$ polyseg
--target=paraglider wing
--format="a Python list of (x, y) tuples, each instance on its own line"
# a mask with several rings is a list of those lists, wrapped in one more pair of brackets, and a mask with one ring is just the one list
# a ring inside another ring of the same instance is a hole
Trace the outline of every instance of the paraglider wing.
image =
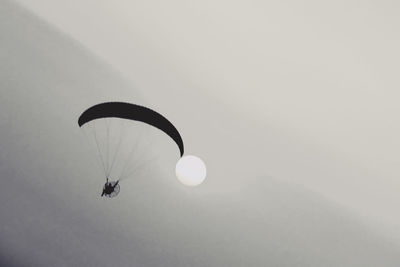
[(180, 153), (181, 158), (184, 153), (184, 146), (183, 141), (178, 131), (173, 124), (169, 121), (163, 116), (155, 111), (145, 107), (134, 104), (122, 102), (106, 102), (91, 107), (82, 113), (78, 121), (79, 127), (82, 127), (84, 124), (93, 120), (104, 118), (119, 118), (131, 120), (140, 121), (153, 126), (159, 129), (164, 132), (173, 139), (178, 146)]

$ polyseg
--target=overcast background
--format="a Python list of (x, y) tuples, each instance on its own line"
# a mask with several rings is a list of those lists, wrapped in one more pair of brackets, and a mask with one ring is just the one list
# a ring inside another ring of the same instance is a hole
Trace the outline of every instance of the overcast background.
[[(394, 1), (222, 1), (183, 1), (21, 0), (17, 2), (0, 0), (0, 260), (2, 266), (338, 266), (400, 266), (399, 176), (400, 172), (399, 80), (398, 73), (400, 58), (399, 4)], [(79, 114), (90, 105), (111, 99), (143, 104), (158, 110), (177, 126), (185, 142), (186, 153), (200, 156), (208, 164), (207, 180), (197, 188), (186, 188), (175, 179), (174, 172), (177, 151), (172, 142), (155, 132), (149, 134), (151, 146), (143, 152), (144, 158), (158, 158), (148, 163), (150, 171), (142, 172), (121, 184), (121, 192), (117, 198), (108, 201), (99, 197), (103, 181), (101, 169), (77, 124)]]

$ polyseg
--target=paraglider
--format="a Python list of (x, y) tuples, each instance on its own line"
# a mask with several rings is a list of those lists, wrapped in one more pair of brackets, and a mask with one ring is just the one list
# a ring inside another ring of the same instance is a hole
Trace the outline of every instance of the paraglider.
[[(146, 107), (130, 103), (120, 102), (107, 102), (92, 106), (81, 114), (78, 120), (78, 124), (81, 128), (85, 125), (100, 119), (118, 119), (127, 120), (131, 122), (141, 122), (152, 126), (160, 130), (169, 136), (178, 146), (180, 158), (184, 153), (184, 145), (180, 134), (173, 124), (163, 116), (155, 111)], [(107, 156), (100, 155), (101, 160), (106, 179), (101, 196), (114, 197), (119, 194), (120, 188), (119, 182), (122, 178), (126, 177), (125, 168), (122, 170), (119, 177), (111, 177), (111, 173), (119, 150), (120, 150), (122, 138), (122, 134), (117, 138), (120, 138), (116, 151), (111, 164), (108, 163), (109, 159), (109, 144), (110, 142), (109, 123), (106, 122), (106, 135), (107, 139), (106, 152)], [(93, 128), (94, 136), (99, 154), (103, 154), (99, 146), (98, 135), (94, 125)], [(117, 179), (114, 181), (109, 181), (109, 179)]]

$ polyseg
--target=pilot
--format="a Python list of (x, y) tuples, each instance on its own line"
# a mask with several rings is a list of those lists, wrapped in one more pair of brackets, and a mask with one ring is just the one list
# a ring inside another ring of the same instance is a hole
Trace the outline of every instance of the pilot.
[(107, 177), (107, 180), (103, 188), (103, 190), (101, 196), (107, 195), (111, 195), (113, 193), (119, 182), (120, 181), (113, 182), (109, 182)]

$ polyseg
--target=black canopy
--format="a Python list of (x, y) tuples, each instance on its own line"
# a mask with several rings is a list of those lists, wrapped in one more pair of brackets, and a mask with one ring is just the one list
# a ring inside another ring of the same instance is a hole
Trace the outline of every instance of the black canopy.
[(79, 127), (83, 126), (86, 123), (96, 119), (113, 117), (137, 121), (140, 121), (153, 126), (159, 129), (164, 132), (172, 138), (178, 146), (180, 151), (180, 156), (182, 157), (184, 153), (184, 146), (183, 141), (178, 131), (172, 123), (163, 116), (155, 111), (145, 107), (134, 104), (121, 102), (106, 102), (91, 107), (82, 113), (78, 120)]

